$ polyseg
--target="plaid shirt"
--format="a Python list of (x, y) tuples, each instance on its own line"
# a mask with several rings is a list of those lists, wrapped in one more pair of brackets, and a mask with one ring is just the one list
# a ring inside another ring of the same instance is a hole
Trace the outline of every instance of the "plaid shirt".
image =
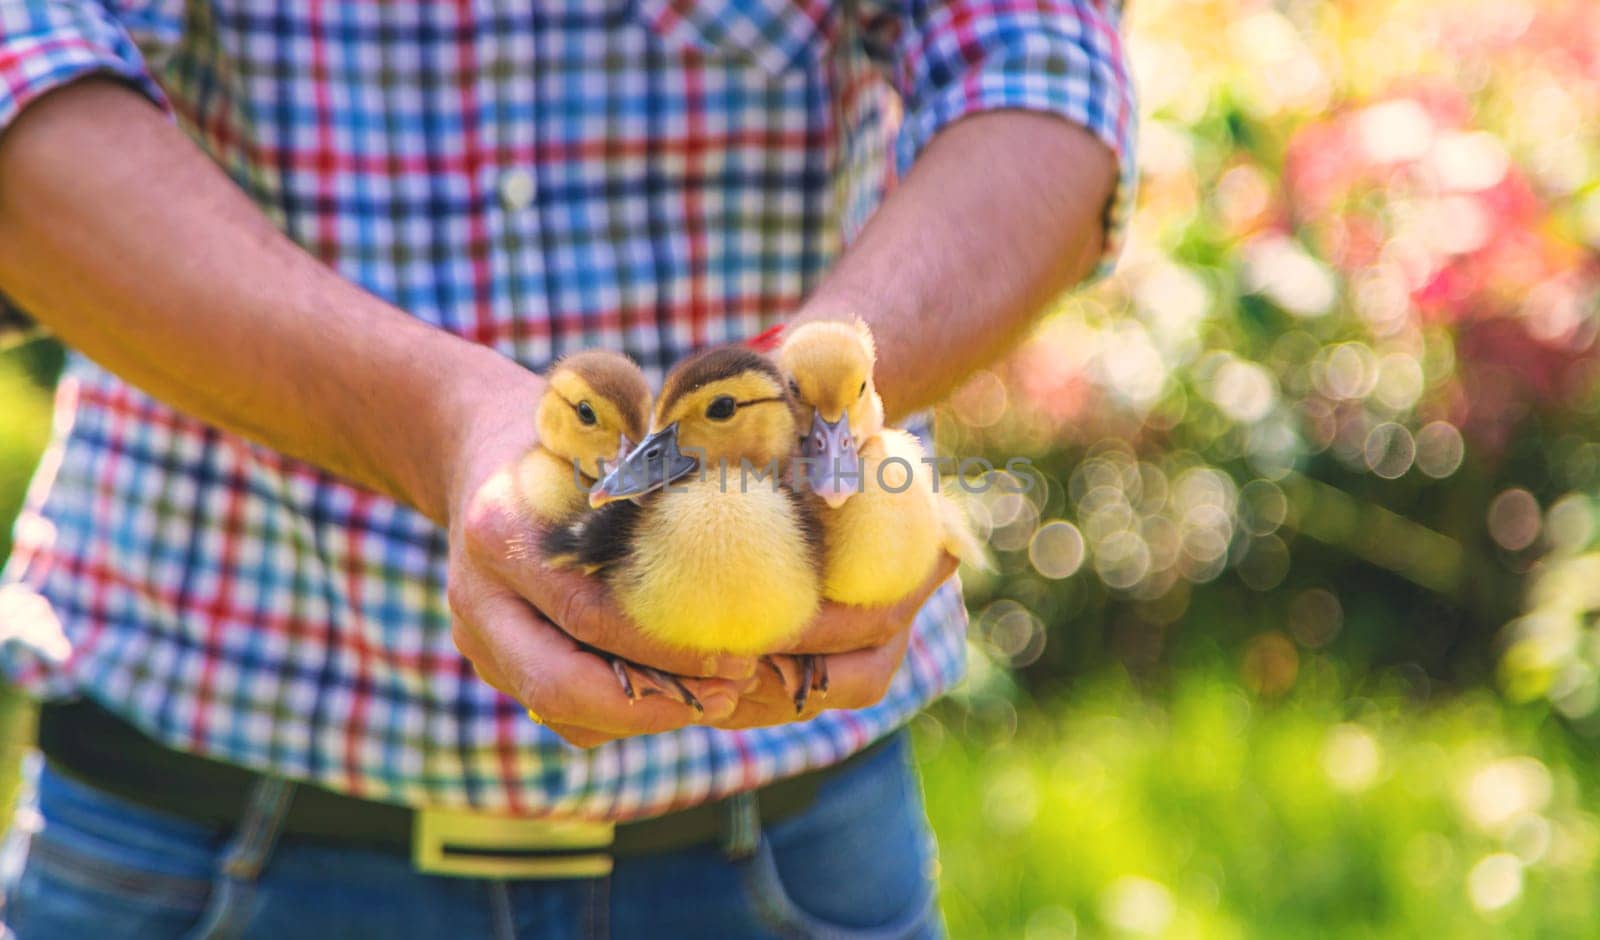
[[(1113, 242), (1131, 190), (1132, 103), (1113, 0), (871, 0), (836, 6), (817, 0), (543, 0), (527, 3), (320, 2), (0, 0), (0, 130), (39, 94), (91, 71), (120, 76), (163, 106), (288, 235), (341, 274), (417, 317), (539, 369), (567, 351), (599, 345), (627, 351), (653, 377), (694, 348), (753, 335), (793, 310), (922, 147), (950, 121), (989, 108), (1052, 111), (1089, 129), (1123, 157), (1123, 180), (1109, 219)], [(628, 819), (712, 798), (837, 760), (896, 728), (960, 677), (965, 619), (958, 590), (943, 588), (920, 614), (905, 664), (878, 707), (738, 734), (699, 727), (574, 751), (477, 678), (449, 641), (443, 533), (415, 512), (173, 410), (78, 356), (72, 358), (58, 394), (58, 429), (25, 509), (0, 598), (0, 633), (8, 672), (38, 695), (88, 694), (171, 746), (378, 800)]]

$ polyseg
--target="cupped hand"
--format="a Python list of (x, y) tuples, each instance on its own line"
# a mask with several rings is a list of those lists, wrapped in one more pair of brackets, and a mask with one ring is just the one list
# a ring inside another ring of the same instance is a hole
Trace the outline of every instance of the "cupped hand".
[[(669, 731), (693, 723), (726, 720), (736, 708), (738, 694), (755, 672), (755, 662), (748, 657), (710, 656), (665, 647), (642, 636), (610, 598), (601, 580), (546, 565), (539, 549), (539, 528), (514, 491), (512, 468), (536, 443), (531, 417), (533, 397), (505, 416), (491, 416), (485, 430), (462, 434), (463, 457), (453, 475), (447, 575), (453, 641), (486, 682), (520, 702), (567, 741), (585, 748), (620, 737)], [(627, 698), (610, 666), (585, 645), (682, 677), (704, 709), (703, 713), (661, 694)]]
[(801, 638), (785, 653), (826, 655), (828, 691), (814, 690), (807, 695), (804, 708), (797, 716), (794, 692), (801, 682), (801, 667), (790, 655), (771, 658), (774, 667), (762, 666), (753, 681), (747, 682), (735, 709), (728, 717), (706, 722), (720, 728), (735, 729), (767, 726), (811, 718), (826, 709), (858, 709), (873, 706), (883, 699), (906, 652), (916, 614), (936, 589), (955, 574), (960, 562), (946, 553), (924, 583), (914, 592), (895, 604), (873, 608), (826, 603)]

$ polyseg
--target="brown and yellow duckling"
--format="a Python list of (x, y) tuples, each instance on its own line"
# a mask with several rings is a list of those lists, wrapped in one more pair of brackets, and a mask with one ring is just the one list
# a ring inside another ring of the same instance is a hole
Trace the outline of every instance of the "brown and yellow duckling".
[(649, 386), (640, 368), (627, 356), (607, 350), (586, 350), (559, 359), (546, 375), (547, 386), (535, 414), (540, 443), (519, 462), (515, 475), (516, 491), (527, 511), (542, 525), (565, 523), (589, 509), (589, 489), (647, 433), (651, 402)]
[[(590, 510), (589, 493), (597, 479), (613, 468), (647, 432), (651, 406), (650, 388), (642, 371), (628, 356), (608, 350), (592, 349), (569, 354), (556, 362), (546, 373), (546, 388), (534, 415), (540, 442), (519, 461), (514, 474), (515, 492), (533, 521), (547, 530), (567, 524)], [(638, 670), (651, 684), (638, 686), (644, 692), (682, 688), (674, 679), (598, 650), (592, 651), (609, 662), (630, 699), (638, 694), (629, 670)]]
[(875, 347), (870, 331), (862, 322), (814, 321), (790, 330), (777, 355), (808, 430), (801, 447), (812, 491), (827, 505), (821, 512), (825, 545), (823, 593), (827, 600), (858, 606), (884, 606), (901, 600), (927, 581), (945, 550), (961, 560), (981, 566), (987, 564), (986, 552), (972, 533), (960, 508), (936, 489), (934, 476), (920, 441), (911, 433), (885, 426), (883, 405), (874, 385)]
[[(776, 366), (762, 355), (741, 347), (719, 347), (686, 359), (668, 375), (656, 404), (652, 431), (590, 495), (597, 511), (548, 534), (546, 557), (600, 573), (629, 617), (651, 638), (677, 648), (716, 653), (764, 655), (793, 641), (818, 612), (821, 556), (820, 534), (809, 501), (781, 484), (798, 434), (793, 401)], [(805, 674), (796, 696), (799, 709), (815, 680), (810, 658), (804, 658)]]

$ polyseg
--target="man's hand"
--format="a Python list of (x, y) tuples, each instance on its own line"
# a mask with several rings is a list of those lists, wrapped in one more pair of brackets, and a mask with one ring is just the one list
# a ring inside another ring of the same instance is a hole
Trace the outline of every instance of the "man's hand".
[[(734, 712), (742, 682), (755, 672), (755, 661), (744, 657), (710, 656), (668, 648), (641, 635), (616, 606), (601, 580), (545, 565), (538, 548), (540, 532), (514, 492), (511, 469), (536, 443), (532, 417), (538, 389), (532, 382), (520, 393), (524, 400), (510, 401), (484, 418), (485, 430), (464, 435), (460, 494), (451, 513), (448, 582), (454, 642), (486, 682), (522, 703), (571, 744), (586, 748), (621, 737), (670, 731), (692, 723), (724, 721)], [(610, 666), (583, 644), (683, 677), (705, 710), (704, 714), (661, 694), (628, 700)]]
[(724, 719), (707, 723), (726, 729), (759, 727), (807, 719), (826, 709), (854, 709), (870, 707), (883, 699), (906, 651), (915, 616), (934, 591), (954, 574), (959, 564), (954, 557), (944, 553), (933, 573), (917, 591), (895, 604), (881, 607), (861, 607), (826, 603), (804, 635), (786, 653), (827, 654), (828, 693), (810, 692), (801, 716), (796, 717), (793, 691), (801, 680), (798, 667), (787, 657), (774, 658), (783, 673), (781, 677), (765, 665), (758, 672), (755, 686), (746, 685), (733, 713)]

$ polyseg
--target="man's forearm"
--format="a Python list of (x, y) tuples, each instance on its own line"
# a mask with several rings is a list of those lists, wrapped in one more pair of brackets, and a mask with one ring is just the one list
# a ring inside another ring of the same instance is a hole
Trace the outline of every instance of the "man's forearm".
[(858, 314), (872, 326), (879, 349), (877, 384), (893, 417), (936, 403), (974, 371), (995, 360), (1018, 343), (1046, 304), (1089, 272), (1100, 254), (1104, 210), (1115, 181), (1115, 164), (1110, 151), (1084, 130), (1052, 116), (1003, 110), (967, 118), (940, 133), (807, 302), (800, 319)]
[(67, 343), (155, 396), (190, 414), (398, 498), (443, 522), (451, 468), (446, 454), (466, 431), (465, 415), (492, 412), (491, 401), (524, 402), (522, 413), (505, 418), (529, 421), (538, 379), (499, 355), (419, 322), (348, 283), (286, 239), (200, 151), (136, 93), (111, 82), (90, 79), (56, 91), (25, 112), (0, 140), (0, 288)]

